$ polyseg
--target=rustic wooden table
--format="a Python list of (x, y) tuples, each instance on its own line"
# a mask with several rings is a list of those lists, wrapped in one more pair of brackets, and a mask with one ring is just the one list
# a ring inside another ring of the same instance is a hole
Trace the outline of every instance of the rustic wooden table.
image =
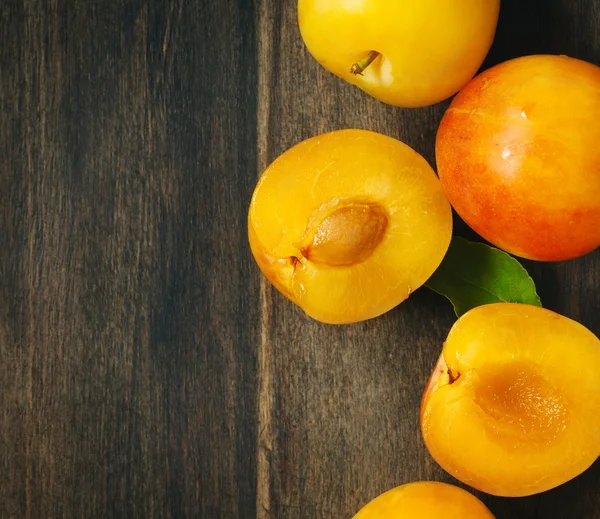
[[(394, 311), (371, 322), (345, 327), (324, 326), (308, 319), (262, 279), (247, 246), (246, 211), (258, 174), (272, 159), (298, 141), (321, 132), (346, 127), (369, 128), (402, 139), (433, 162), (435, 130), (447, 103), (419, 110), (399, 110), (377, 102), (322, 70), (305, 50), (296, 25), (296, 0), (1, 0), (0, 13), (0, 518), (349, 518), (363, 503), (399, 483), (425, 479), (452, 481), (429, 457), (419, 433), (418, 410), (421, 392), (454, 317), (449, 303), (424, 289)], [(564, 53), (600, 64), (600, 0), (504, 0), (497, 39), (486, 65), (528, 53)], [(547, 265), (527, 263), (546, 306), (579, 320), (600, 335), (600, 250), (576, 261)], [(598, 463), (587, 473), (557, 490), (525, 500), (482, 497), (499, 519), (600, 519), (600, 467)], [(458, 233), (471, 235), (459, 222)]]

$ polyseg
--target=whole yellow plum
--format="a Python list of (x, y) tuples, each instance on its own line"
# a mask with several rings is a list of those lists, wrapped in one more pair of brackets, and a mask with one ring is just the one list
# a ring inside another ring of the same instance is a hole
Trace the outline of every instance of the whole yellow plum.
[(493, 515), (479, 499), (461, 488), (452, 485), (436, 482), (421, 481), (402, 485), (381, 495), (369, 503), (357, 513), (353, 519), (467, 519), (494, 519)]
[(501, 0), (298, 0), (298, 17), (301, 34), (309, 51), (322, 66), (383, 102), (396, 106), (413, 107), (427, 106), (444, 100), (459, 91), (476, 73), (482, 64), (494, 39)]

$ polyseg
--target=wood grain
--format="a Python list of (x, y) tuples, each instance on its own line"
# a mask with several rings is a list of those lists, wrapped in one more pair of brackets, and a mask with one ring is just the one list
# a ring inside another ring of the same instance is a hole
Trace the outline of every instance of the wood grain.
[[(0, 9), (0, 518), (333, 518), (350, 517), (365, 502), (393, 486), (416, 479), (452, 480), (429, 458), (418, 429), (420, 393), (455, 317), (446, 301), (424, 290), (384, 317), (355, 326), (335, 327), (314, 323), (276, 292), (260, 275), (247, 248), (246, 211), (258, 175), (273, 158), (298, 141), (324, 131), (347, 127), (369, 128), (404, 140), (433, 163), (435, 131), (447, 103), (419, 110), (402, 110), (382, 105), (318, 67), (303, 46), (296, 24), (296, 2), (271, 0), (3, 0)], [(600, 0), (504, 0), (498, 39), (485, 66), (522, 54), (537, 52), (567, 53), (600, 64)], [(555, 265), (528, 263), (546, 306), (579, 320), (600, 335), (600, 251), (579, 260)], [(600, 464), (578, 479), (554, 491), (528, 499), (508, 500), (482, 496), (499, 519), (600, 519)], [(465, 226), (457, 222), (460, 234), (471, 235)]]
[(256, 176), (256, 96), (256, 47), (252, 4), (233, 1), (153, 2), (27, 0), (1, 3), (0, 90), (2, 98), (0, 140), (2, 206), (0, 304), (1, 397), (0, 516), (19, 518), (66, 517), (254, 517), (256, 425), (255, 421), (256, 351), (259, 318), (258, 283), (249, 255), (243, 218)]

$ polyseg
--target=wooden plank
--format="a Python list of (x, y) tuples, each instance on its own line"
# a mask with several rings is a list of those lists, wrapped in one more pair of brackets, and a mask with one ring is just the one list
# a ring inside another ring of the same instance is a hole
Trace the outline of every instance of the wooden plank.
[[(419, 110), (400, 110), (382, 105), (323, 71), (303, 48), (296, 25), (295, 2), (235, 0), (93, 2), (82, 0), (9, 0), (0, 4), (0, 449), (0, 517), (224, 517), (325, 518), (351, 516), (364, 502), (392, 486), (415, 479), (451, 480), (429, 457), (420, 438), (417, 413), (421, 391), (453, 319), (450, 307), (437, 296), (420, 290), (405, 304), (378, 320), (349, 327), (328, 327), (311, 321), (262, 280), (249, 254), (245, 227), (247, 205), (259, 170), (295, 142), (320, 132), (346, 127), (369, 128), (400, 138), (432, 161), (435, 130), (446, 104)], [(596, 0), (504, 0), (499, 37), (487, 64), (531, 52), (565, 52), (600, 64), (600, 2)], [(547, 306), (577, 319), (600, 335), (600, 254), (596, 252), (580, 260), (556, 265), (529, 264)], [(600, 519), (599, 464), (580, 478), (550, 493), (519, 501), (483, 497), (499, 518)]]
[[(456, 483), (432, 461), (420, 437), (418, 412), (421, 393), (454, 318), (448, 303), (423, 289), (388, 315), (370, 322), (346, 327), (326, 326), (313, 322), (262, 280), (262, 340), (259, 355), (260, 363), (258, 489), (258, 516), (262, 518), (314, 518), (351, 517), (363, 504), (389, 488), (414, 480), (431, 479)], [(261, 1), (259, 11), (259, 146), (259, 170), (295, 143), (319, 133), (345, 127), (372, 129), (402, 139), (433, 163), (436, 127), (448, 103), (417, 110), (402, 110), (382, 105), (320, 68), (303, 46), (296, 21), (296, 2)], [(504, 1), (498, 37), (486, 66), (526, 53), (544, 52), (565, 53), (600, 63), (599, 19), (600, 1), (536, 0), (526, 3), (508, 0)], [(579, 260), (555, 265), (527, 264), (539, 285), (546, 306), (583, 322), (598, 334), (600, 329), (597, 310), (600, 306), (600, 251)], [(509, 500), (480, 495), (500, 519), (533, 518), (587, 519), (600, 518), (600, 463), (580, 478), (554, 491), (527, 499)], [(457, 221), (458, 233), (472, 236), (464, 224)]]
[(255, 422), (256, 344), (258, 329), (258, 277), (249, 275), (251, 266), (244, 221), (256, 173), (256, 44), (252, 4), (231, 0), (186, 2), (182, 0), (112, 2), (23, 0), (0, 5), (0, 197), (0, 511), (1, 518), (72, 517), (254, 517), (256, 428)]

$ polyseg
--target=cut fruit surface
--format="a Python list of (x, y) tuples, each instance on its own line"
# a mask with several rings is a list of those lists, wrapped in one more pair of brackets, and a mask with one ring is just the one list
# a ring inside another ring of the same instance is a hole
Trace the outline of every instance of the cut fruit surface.
[(402, 142), (377, 133), (361, 130), (340, 130), (308, 139), (293, 147), (273, 162), (262, 175), (252, 198), (249, 213), (249, 237), (252, 251), (262, 271), (277, 288), (312, 317), (323, 322), (339, 324), (360, 321), (378, 316), (399, 304), (426, 281), (440, 264), (449, 246), (452, 230), (451, 208), (431, 167), (421, 156)]
[(421, 425), (425, 442), (434, 459), (453, 476), (476, 489), (492, 494), (510, 497), (525, 496), (551, 489), (577, 476), (587, 469), (600, 455), (600, 342), (595, 335), (577, 322), (539, 307), (504, 303), (482, 306), (470, 311), (457, 321), (450, 333), (424, 395), (421, 412)]

